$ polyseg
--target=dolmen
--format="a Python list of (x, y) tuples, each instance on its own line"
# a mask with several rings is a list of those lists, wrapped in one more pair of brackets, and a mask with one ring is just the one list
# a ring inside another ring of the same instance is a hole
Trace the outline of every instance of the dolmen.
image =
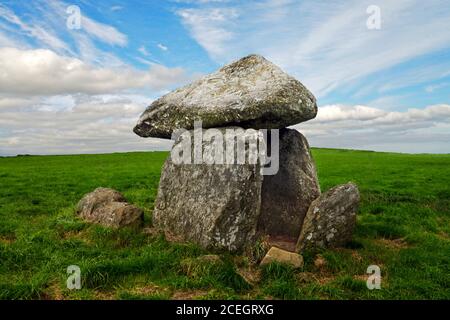
[(186, 86), (169, 93), (153, 102), (140, 117), (134, 131), (138, 136), (172, 139), (174, 143), (170, 154), (163, 166), (157, 197), (155, 201), (152, 221), (155, 227), (165, 230), (186, 241), (194, 242), (207, 249), (242, 251), (254, 245), (258, 238), (264, 237), (290, 243), (298, 251), (313, 247), (340, 246), (351, 239), (359, 201), (359, 192), (354, 184), (339, 186), (321, 195), (315, 164), (306, 138), (298, 131), (287, 127), (315, 118), (317, 111), (316, 99), (304, 85), (261, 56), (250, 55), (232, 63)]

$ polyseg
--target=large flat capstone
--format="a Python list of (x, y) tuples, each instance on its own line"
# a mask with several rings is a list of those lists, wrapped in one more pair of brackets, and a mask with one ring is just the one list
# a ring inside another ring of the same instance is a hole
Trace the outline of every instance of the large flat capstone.
[(186, 86), (169, 93), (153, 102), (141, 116), (133, 131), (140, 136), (147, 137), (170, 138), (173, 131), (178, 128), (193, 129), (195, 120), (202, 120), (204, 128), (235, 126), (258, 129), (263, 128), (282, 128), (312, 119), (316, 116), (317, 108), (315, 97), (299, 81), (285, 73), (278, 67), (261, 56), (257, 55), (250, 55), (223, 67), (216, 72), (208, 75)]

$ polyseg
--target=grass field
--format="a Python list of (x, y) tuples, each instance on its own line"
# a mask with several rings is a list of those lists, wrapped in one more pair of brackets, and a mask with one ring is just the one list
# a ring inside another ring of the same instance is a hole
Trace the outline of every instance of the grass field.
[[(157, 192), (160, 170), (167, 153), (163, 152), (62, 156), (30, 156), (0, 159), (0, 299), (165, 299), (174, 298), (231, 299), (235, 298), (320, 299), (450, 299), (450, 155), (413, 155), (325, 149), (314, 149), (313, 154), (317, 164), (322, 192), (337, 184), (353, 181), (360, 187), (361, 201), (354, 241), (345, 248), (318, 252), (305, 252), (305, 269), (296, 271), (286, 266), (273, 264), (262, 269), (252, 266), (246, 257), (221, 254), (221, 263), (197, 258), (207, 253), (195, 245), (170, 243), (162, 236), (127, 230), (115, 231), (81, 222), (74, 214), (74, 207), (82, 195), (100, 186), (111, 187), (123, 192), (129, 201), (145, 209), (146, 225), (151, 225), (152, 205)], [(77, 265), (81, 267), (82, 290), (71, 290), (66, 289), (66, 268), (70, 265)], [(369, 265), (381, 266), (382, 281), (380, 290), (368, 290), (366, 286), (366, 270)], [(327, 262), (320, 267), (314, 264), (318, 253)]]

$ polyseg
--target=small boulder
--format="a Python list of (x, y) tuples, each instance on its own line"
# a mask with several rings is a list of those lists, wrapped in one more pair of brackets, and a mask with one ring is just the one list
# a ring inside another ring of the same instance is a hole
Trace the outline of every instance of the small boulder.
[(178, 128), (193, 129), (195, 120), (203, 120), (203, 128), (233, 126), (260, 129), (282, 128), (312, 119), (317, 115), (316, 99), (307, 88), (302, 85), (299, 81), (285, 73), (278, 67), (261, 56), (257, 55), (250, 55), (221, 68), (216, 72), (205, 76), (189, 85), (169, 93), (153, 102), (141, 116), (133, 131), (138, 135), (144, 137), (170, 138), (173, 131)]
[(284, 263), (289, 265), (295, 268), (302, 268), (304, 263), (303, 258), (300, 254), (292, 252), (287, 251), (276, 247), (272, 247), (268, 252), (259, 265), (261, 266), (269, 264), (273, 262)]
[(358, 189), (356, 185), (352, 183), (336, 186), (313, 201), (305, 217), (299, 238), (297, 244), (297, 250), (300, 251), (306, 248), (323, 247), (339, 247), (350, 241), (352, 237), (354, 227), (356, 223), (356, 215), (358, 208), (360, 197)]
[(85, 195), (79, 202), (77, 208), (77, 214), (83, 219), (88, 222), (99, 224), (107, 227), (118, 228), (129, 226), (134, 227), (141, 227), (143, 224), (143, 210), (126, 202), (126, 200), (121, 193), (115, 190), (107, 188), (98, 188), (90, 193)]
[(92, 192), (85, 195), (79, 202), (77, 207), (77, 211), (84, 217), (88, 218), (96, 209), (106, 204), (113, 202), (124, 202), (126, 201), (122, 194), (115, 190), (108, 188), (99, 187)]

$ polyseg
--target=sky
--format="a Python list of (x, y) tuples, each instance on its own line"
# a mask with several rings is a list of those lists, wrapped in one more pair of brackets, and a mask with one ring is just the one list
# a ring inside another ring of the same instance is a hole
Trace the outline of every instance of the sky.
[(343, 1), (285, 0), (235, 1), (231, 0), (112, 1), (0, 0), (0, 156), (23, 154), (62, 154), (162, 150), (170, 149), (171, 141), (138, 137), (131, 131), (139, 116), (152, 101), (166, 93), (243, 56), (254, 53), (262, 55), (302, 82), (316, 96), (319, 108), (316, 119), (293, 126), (307, 137), (312, 146), (415, 153), (450, 153), (450, 3), (446, 0), (347, 0)]

